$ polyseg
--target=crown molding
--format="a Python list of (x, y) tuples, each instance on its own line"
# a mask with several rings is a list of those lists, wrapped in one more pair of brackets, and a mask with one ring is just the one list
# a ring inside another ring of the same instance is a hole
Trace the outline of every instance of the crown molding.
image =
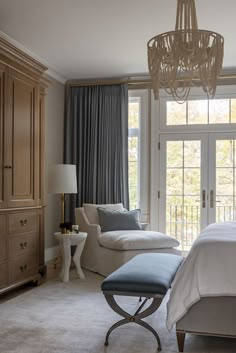
[(52, 66), (46, 61), (40, 57), (30, 50), (25, 47), (17, 41), (2, 31), (0, 31), (0, 37), (11, 44), (15, 47), (34, 59), (41, 63), (43, 65), (47, 67), (48, 69), (45, 73), (56, 80), (64, 84), (67, 80), (66, 77), (61, 74)]

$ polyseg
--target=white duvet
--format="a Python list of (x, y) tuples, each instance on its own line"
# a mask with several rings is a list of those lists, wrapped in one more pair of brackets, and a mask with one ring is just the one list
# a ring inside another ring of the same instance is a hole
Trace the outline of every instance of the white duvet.
[(202, 297), (207, 296), (236, 296), (236, 222), (226, 222), (218, 224), (212, 224), (205, 228), (194, 243), (189, 254), (177, 273), (171, 289), (170, 298), (167, 304), (167, 328), (170, 330), (173, 326), (187, 311), (190, 307)]

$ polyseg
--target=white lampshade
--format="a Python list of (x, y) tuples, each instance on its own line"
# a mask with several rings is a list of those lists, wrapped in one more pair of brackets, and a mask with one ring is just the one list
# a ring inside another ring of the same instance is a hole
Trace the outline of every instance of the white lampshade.
[(51, 193), (61, 193), (66, 194), (73, 193), (77, 193), (77, 184), (76, 171), (76, 167), (75, 165), (65, 164), (56, 164), (58, 165), (53, 165), (49, 167), (48, 182), (48, 192)]

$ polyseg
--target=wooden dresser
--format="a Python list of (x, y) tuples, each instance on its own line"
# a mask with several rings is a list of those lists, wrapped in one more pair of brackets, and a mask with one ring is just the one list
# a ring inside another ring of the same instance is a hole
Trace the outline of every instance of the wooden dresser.
[(0, 293), (32, 280), (37, 281), (43, 276), (45, 271), (44, 260), (44, 139), (44, 116), (45, 92), (48, 81), (42, 76), (47, 68), (0, 37)]

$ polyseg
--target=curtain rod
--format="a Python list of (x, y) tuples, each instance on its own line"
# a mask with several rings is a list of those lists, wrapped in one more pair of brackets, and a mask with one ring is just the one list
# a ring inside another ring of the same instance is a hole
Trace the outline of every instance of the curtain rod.
[[(152, 79), (148, 78), (139, 78), (135, 79), (131, 78), (130, 79), (126, 78), (113, 78), (115, 79), (99, 80), (100, 79), (92, 80), (75, 80), (67, 81), (66, 85), (69, 87), (91, 86), (100, 85), (111, 85), (124, 84), (133, 85), (138, 84), (136, 85), (146, 84), (150, 84)], [(236, 73), (232, 74), (233, 73), (229, 74), (223, 74), (218, 77), (218, 80), (235, 80), (235, 84), (236, 82)], [(199, 81), (199, 79), (195, 77), (194, 81)], [(180, 82), (184, 80), (184, 79), (185, 78), (177, 80)]]
[(70, 87), (79, 86), (84, 86), (103, 85), (107, 85), (126, 84), (146, 84), (151, 82), (151, 80), (147, 78), (147, 79), (120, 79), (102, 80), (81, 81), (83, 80), (68, 81), (66, 84), (67, 85)]

